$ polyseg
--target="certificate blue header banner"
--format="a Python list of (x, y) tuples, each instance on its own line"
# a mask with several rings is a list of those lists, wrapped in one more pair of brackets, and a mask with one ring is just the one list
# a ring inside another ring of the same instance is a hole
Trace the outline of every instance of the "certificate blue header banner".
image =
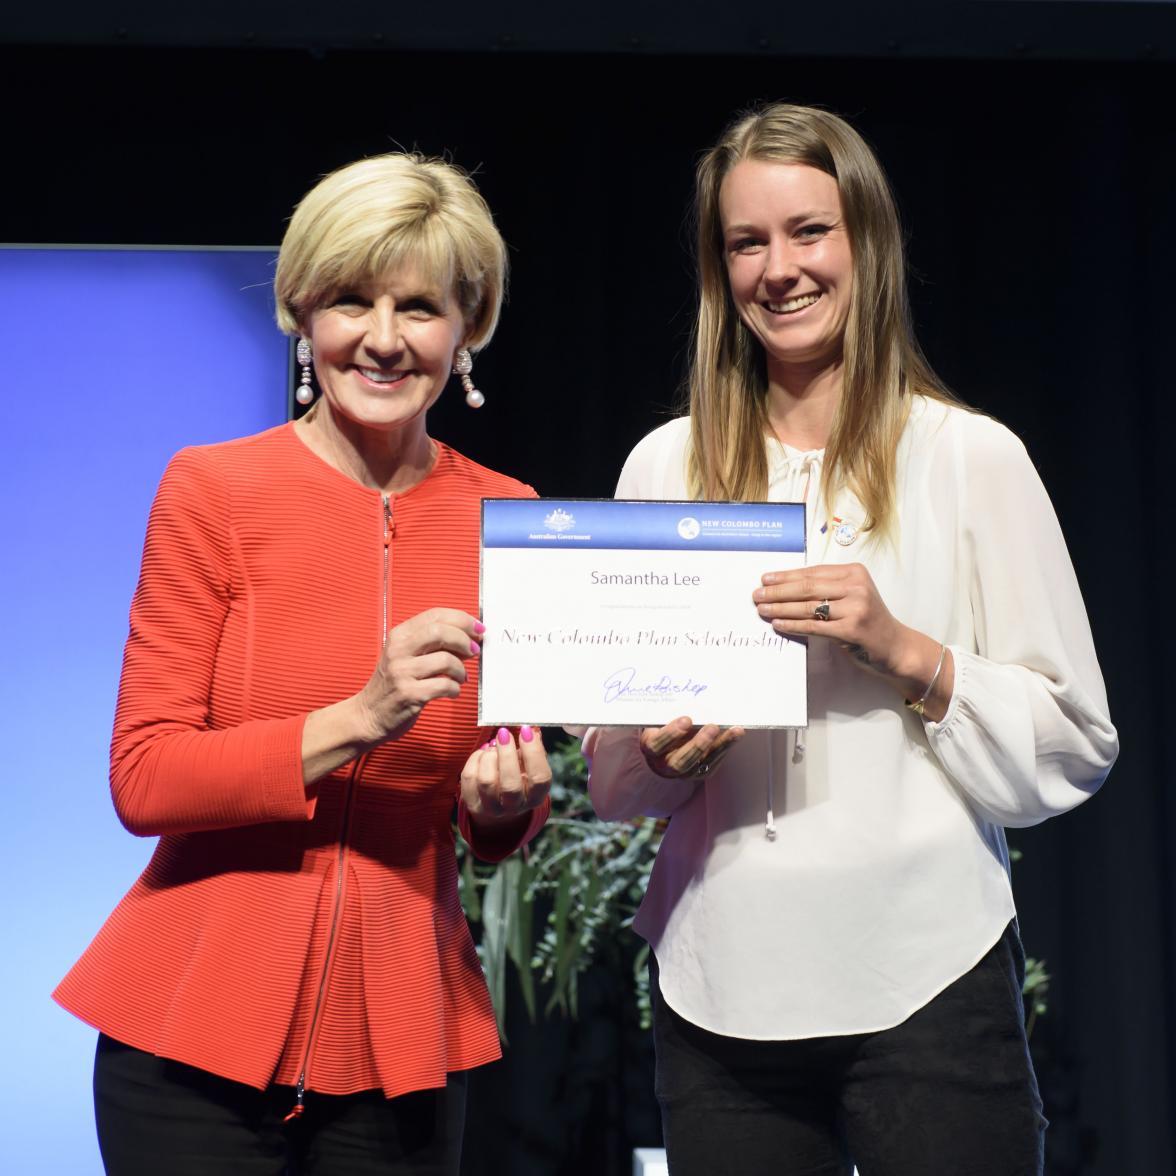
[(803, 503), (717, 503), (696, 501), (672, 502), (600, 499), (484, 499), (482, 505), (483, 546), (487, 548), (569, 548), (805, 552), (805, 509)]

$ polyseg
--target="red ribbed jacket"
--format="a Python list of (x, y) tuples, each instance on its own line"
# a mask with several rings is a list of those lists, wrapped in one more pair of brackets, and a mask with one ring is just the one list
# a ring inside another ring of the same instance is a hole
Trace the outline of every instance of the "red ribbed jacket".
[[(161, 836), (150, 864), (53, 995), (64, 1007), (121, 1042), (258, 1087), (295, 1081), (304, 1068), (306, 1088), (336, 1094), (381, 1087), (388, 1096), (444, 1085), (447, 1071), (469, 1068), (500, 1056), (492, 1009), (458, 896), (451, 819), (461, 767), (480, 737), (476, 724), (476, 664), (458, 699), (430, 702), (409, 733), (320, 780), (308, 798), (302, 779), (301, 732), (306, 713), (353, 694), (368, 681), (381, 651), (384, 629), (435, 605), (477, 613), (480, 498), (532, 496), (530, 487), (477, 465), (443, 445), (427, 479), (389, 502), (320, 461), (287, 424), (246, 439), (181, 451), (168, 466), (151, 512), (123, 667), (111, 754), (111, 785), (117, 813), (132, 833)], [(474, 850), (495, 858), (507, 847), (478, 846)], [(541, 826), (546, 809), (537, 811), (526, 836)]]

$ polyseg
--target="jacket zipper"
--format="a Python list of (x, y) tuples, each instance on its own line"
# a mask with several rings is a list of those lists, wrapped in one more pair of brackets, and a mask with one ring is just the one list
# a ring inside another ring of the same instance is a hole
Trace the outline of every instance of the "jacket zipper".
[(390, 549), (391, 541), (394, 535), (394, 522), (391, 495), (386, 494), (382, 496), (383, 506), (383, 576), (381, 650), (386, 642), (388, 634), (388, 619), (390, 568)]
[[(295, 1087), (295, 1104), (284, 1120), (288, 1122), (301, 1116), (305, 1109), (304, 1099), (306, 1078), (333, 962), (333, 957), (344, 894), (344, 885), (353, 797), (362, 766), (367, 757), (363, 754), (354, 763), (346, 786), (336, 866), (337, 870), (335, 893), (326, 952), (302, 1063)], [(381, 648), (387, 639), (391, 540), (394, 534), (393, 514), (390, 494), (382, 496), (383, 555), (382, 588)]]

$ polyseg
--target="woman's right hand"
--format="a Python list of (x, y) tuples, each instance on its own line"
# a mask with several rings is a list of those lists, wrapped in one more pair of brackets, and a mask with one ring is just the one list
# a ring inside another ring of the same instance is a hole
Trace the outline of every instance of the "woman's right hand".
[(356, 698), (368, 730), (368, 741), (373, 745), (401, 737), (408, 732), (427, 703), (436, 699), (457, 697), (468, 676), (464, 662), (480, 653), (479, 639), (486, 629), (475, 617), (456, 609), (432, 608), (411, 618), (389, 632), (376, 668), (367, 684)]
[(659, 728), (645, 728), (640, 734), (640, 746), (649, 768), (659, 776), (674, 779), (696, 779), (706, 775), (745, 732), (741, 727), (722, 728), (713, 724), (696, 727), (688, 716), (682, 716)]
[(303, 726), (301, 750), (304, 782), (308, 787), (331, 772), (386, 741), (406, 735), (425, 706), (434, 699), (457, 697), (468, 676), (464, 662), (478, 655), (484, 627), (475, 617), (457, 609), (433, 608), (411, 618), (390, 631), (374, 673), (359, 693), (310, 713)]

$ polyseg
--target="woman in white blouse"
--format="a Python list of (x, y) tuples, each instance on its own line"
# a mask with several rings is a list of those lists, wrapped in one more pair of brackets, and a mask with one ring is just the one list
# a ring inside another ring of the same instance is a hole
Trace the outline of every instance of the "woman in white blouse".
[(1079, 804), (1100, 786), (1118, 750), (1079, 589), (1053, 509), (1022, 443), (1000, 424), (959, 404), (931, 371), (910, 330), (900, 229), (889, 186), (873, 153), (845, 121), (817, 109), (775, 104), (738, 119), (699, 164), (697, 180), (699, 307), (688, 416), (666, 423), (636, 446), (618, 482), (619, 498), (806, 501), (808, 566), (749, 585), (749, 606), (779, 633), (809, 641), (809, 727), (804, 731), (695, 728), (687, 715), (661, 729), (595, 728), (585, 736), (593, 802), (602, 818), (671, 817), (636, 928), (652, 944), (658, 1093), (673, 1176), (724, 1173), (843, 1174), (856, 1162), (862, 1176), (1016, 1176), (1041, 1172), (1044, 1119), (1025, 1039), (1019, 987), (1023, 966), (1002, 827), (1030, 825)]

